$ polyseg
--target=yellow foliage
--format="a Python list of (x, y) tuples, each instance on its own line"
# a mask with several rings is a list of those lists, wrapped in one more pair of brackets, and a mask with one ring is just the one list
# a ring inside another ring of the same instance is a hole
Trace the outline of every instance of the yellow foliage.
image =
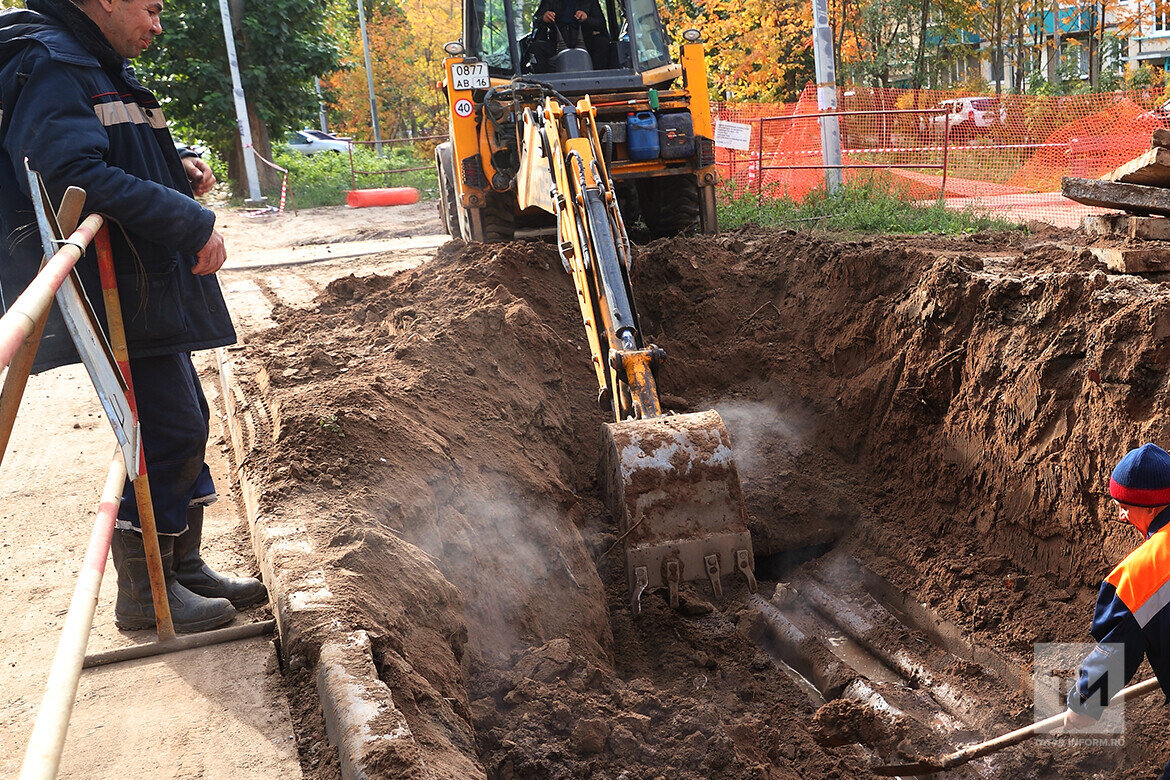
[(676, 34), (691, 26), (703, 30), (714, 95), (718, 99), (728, 90), (735, 100), (758, 101), (793, 101), (813, 76), (811, 3), (801, 0), (692, 0), (666, 0), (663, 10), (664, 25)]
[[(459, 0), (403, 0), (395, 11), (387, 12), (371, 11), (367, 22), (382, 138), (440, 134), (447, 131), (446, 97), (439, 85), (442, 78), (443, 44), (460, 37), (461, 10)], [(366, 74), (360, 35), (355, 33), (344, 58), (349, 68), (331, 75), (325, 82), (333, 98), (332, 105), (339, 131), (361, 140), (373, 140)]]

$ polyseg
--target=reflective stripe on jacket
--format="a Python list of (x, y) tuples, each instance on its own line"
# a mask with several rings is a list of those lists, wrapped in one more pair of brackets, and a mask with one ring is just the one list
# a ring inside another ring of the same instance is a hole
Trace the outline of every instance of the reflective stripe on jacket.
[[(1068, 695), (1068, 706), (1075, 711), (1099, 717), (1102, 710), (1101, 704), (1127, 684), (1134, 676), (1144, 656), (1148, 659), (1165, 693), (1170, 700), (1170, 608), (1170, 525), (1170, 508), (1159, 514), (1151, 524), (1148, 539), (1123, 560), (1108, 576), (1101, 586), (1091, 630), (1098, 644), (1081, 665), (1076, 686)], [(1117, 652), (1122, 652), (1123, 679), (1110, 679), (1106, 671)]]

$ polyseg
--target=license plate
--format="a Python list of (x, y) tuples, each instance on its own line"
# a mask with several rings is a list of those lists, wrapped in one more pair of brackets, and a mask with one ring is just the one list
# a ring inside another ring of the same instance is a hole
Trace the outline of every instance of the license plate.
[(456, 64), (452, 65), (453, 86), (455, 90), (489, 89), (490, 83), (487, 63), (473, 63), (471, 64)]

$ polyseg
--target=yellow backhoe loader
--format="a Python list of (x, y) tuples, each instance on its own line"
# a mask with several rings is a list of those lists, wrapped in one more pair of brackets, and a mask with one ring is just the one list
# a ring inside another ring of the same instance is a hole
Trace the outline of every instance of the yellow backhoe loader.
[(753, 551), (739, 477), (728, 433), (717, 411), (673, 415), (662, 410), (655, 379), (666, 353), (643, 338), (630, 281), (632, 256), (625, 218), (636, 209), (652, 235), (716, 229), (714, 150), (705, 62), (698, 31), (687, 31), (678, 64), (670, 59), (656, 8), (650, 0), (607, 0), (608, 53), (593, 45), (592, 53), (616, 67), (595, 69), (589, 49), (566, 44), (560, 31), (540, 62), (532, 54), (533, 32), (524, 32), (531, 19), (538, 25), (549, 4), (574, 0), (464, 0), (464, 40), (447, 45), (446, 86), (450, 110), (450, 141), (436, 148), (436, 160), (442, 197), (440, 210), (452, 235), (473, 241), (510, 240), (518, 224), (539, 225), (540, 215), (555, 223), (558, 252), (576, 290), (603, 406), (615, 421), (604, 426), (601, 468), (603, 490), (624, 542), (632, 608), (638, 612), (647, 589), (668, 588), (670, 605), (677, 606), (681, 583), (707, 580), (717, 598), (722, 596), (723, 577), (739, 573), (755, 591)]

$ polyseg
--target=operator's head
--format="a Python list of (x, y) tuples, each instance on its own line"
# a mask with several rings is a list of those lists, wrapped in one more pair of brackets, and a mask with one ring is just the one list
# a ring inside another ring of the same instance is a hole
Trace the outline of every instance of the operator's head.
[(1123, 457), (1112, 472), (1109, 489), (1110, 496), (1118, 502), (1120, 518), (1133, 525), (1145, 535), (1153, 519), (1170, 504), (1170, 454), (1150, 442), (1141, 447), (1130, 451)]
[(160, 17), (164, 4), (162, 0), (73, 0), (77, 5), (95, 22), (116, 52), (127, 59), (137, 58), (162, 31)]

